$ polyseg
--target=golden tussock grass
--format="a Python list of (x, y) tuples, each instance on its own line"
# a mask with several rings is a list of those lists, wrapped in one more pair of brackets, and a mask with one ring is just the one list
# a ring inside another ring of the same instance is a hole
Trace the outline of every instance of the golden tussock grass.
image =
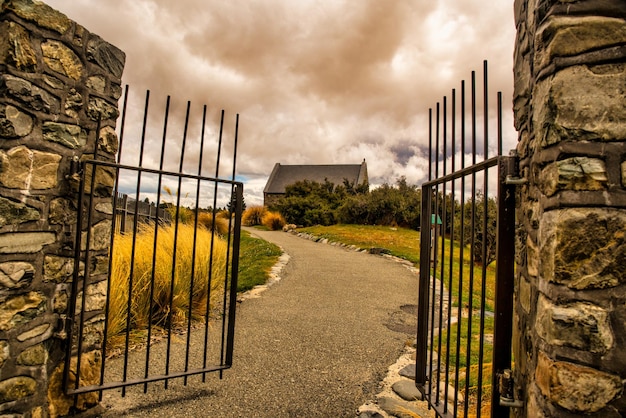
[(131, 272), (132, 267), (132, 293), (130, 297), (130, 329), (134, 332), (146, 329), (149, 323), (158, 327), (184, 325), (188, 319), (190, 303), (192, 319), (202, 319), (206, 312), (207, 298), (211, 309), (221, 302), (223, 293), (227, 246), (226, 242), (216, 234), (213, 243), (213, 263), (209, 292), (209, 266), (211, 242), (211, 231), (204, 228), (198, 228), (196, 236), (196, 249), (192, 291), (192, 257), (194, 245), (194, 229), (192, 225), (179, 224), (178, 229), (173, 286), (172, 275), (174, 256), (174, 243), (175, 225), (159, 227), (154, 265), (153, 271), (154, 226), (147, 225), (138, 231), (135, 241), (134, 259), (132, 261), (133, 234), (116, 235), (112, 255), (110, 299), (107, 339), (111, 340), (126, 331)]
[(251, 226), (262, 225), (263, 218), (266, 212), (266, 208), (263, 206), (253, 206), (248, 208), (243, 212), (242, 217), (242, 223), (247, 226)]
[(272, 230), (280, 230), (286, 223), (285, 219), (280, 213), (274, 212), (268, 212), (263, 215), (261, 223), (264, 226)]

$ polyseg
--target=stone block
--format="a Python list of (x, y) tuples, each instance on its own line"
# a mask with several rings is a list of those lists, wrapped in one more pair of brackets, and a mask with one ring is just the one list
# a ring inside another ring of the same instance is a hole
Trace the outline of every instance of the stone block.
[(540, 295), (537, 306), (536, 329), (539, 336), (551, 345), (571, 347), (580, 350), (603, 355), (613, 348), (615, 339), (610, 325), (609, 312), (603, 308), (589, 303), (579, 302), (556, 304), (547, 299), (544, 295)]
[(88, 78), (86, 85), (87, 87), (100, 94), (104, 94), (106, 90), (106, 79), (102, 76), (93, 76)]
[(17, 358), (16, 363), (22, 366), (38, 366), (45, 365), (47, 361), (48, 357), (48, 352), (43, 344), (38, 344), (23, 351)]
[(4, 301), (0, 308), (0, 331), (7, 331), (21, 324), (28, 322), (43, 313), (45, 309), (47, 299), (43, 294), (36, 292), (30, 292), (27, 294), (15, 296)]
[(43, 60), (48, 67), (53, 71), (63, 75), (74, 80), (80, 80), (84, 70), (82, 62), (76, 54), (68, 47), (61, 42), (54, 40), (49, 40), (42, 43), (41, 48), (43, 56)]
[(107, 153), (115, 155), (117, 152), (119, 143), (117, 135), (114, 129), (110, 126), (106, 126), (101, 129), (98, 141), (99, 148), (103, 151)]
[(94, 62), (118, 79), (122, 77), (126, 56), (124, 52), (118, 48), (106, 42), (96, 35), (91, 34), (87, 47), (87, 57), (90, 61)]
[(624, 104), (624, 86), (626, 82), (626, 64), (621, 63), (603, 67), (574, 66), (563, 69), (554, 75), (538, 82), (534, 90), (533, 120), (535, 135), (543, 148), (564, 140), (587, 141), (612, 141), (626, 139), (626, 108)]
[(44, 246), (52, 244), (56, 242), (56, 235), (52, 232), (22, 232), (20, 233), (10, 233), (0, 234), (0, 254), (34, 253), (40, 252)]
[(99, 119), (104, 120), (115, 120), (119, 117), (119, 112), (116, 106), (109, 103), (103, 99), (95, 97), (90, 97), (87, 111), (88, 117), (95, 121)]
[(10, 346), (8, 341), (4, 340), (0, 340), (0, 369), (4, 364), (9, 358), (10, 356)]
[(42, 190), (56, 187), (58, 183), (58, 173), (60, 162), (62, 157), (56, 154), (43, 152), (29, 149), (24, 146), (19, 146), (6, 151), (0, 151), (0, 184), (7, 188), (27, 190)]
[[(88, 312), (103, 310), (105, 308), (107, 291), (107, 282), (108, 281), (104, 280), (97, 283), (87, 286), (87, 297), (85, 303), (85, 311)], [(78, 294), (76, 305), (77, 306), (81, 307), (83, 302), (82, 303), (83, 291)]]
[(539, 352), (535, 373), (536, 383), (542, 394), (552, 403), (573, 413), (591, 413), (596, 412), (604, 408), (621, 394), (623, 390), (623, 385), (620, 377), (591, 368), (563, 361), (554, 361), (542, 352)]
[(3, 74), (0, 78), (0, 94), (5, 96), (12, 97), (20, 101), (26, 105), (31, 109), (51, 114), (58, 114), (60, 111), (60, 100), (45, 90), (37, 86), (33, 85), (30, 81), (7, 74)]
[(23, 342), (43, 336), (49, 333), (51, 334), (52, 329), (51, 324), (42, 324), (31, 329), (17, 336), (17, 341)]
[(606, 189), (608, 180), (605, 163), (602, 159), (583, 157), (574, 157), (558, 161), (549, 165), (543, 169), (540, 179), (540, 186), (544, 194), (549, 197), (562, 190), (589, 191), (596, 191)]
[[(109, 248), (110, 244), (111, 237), (112, 231), (112, 222), (109, 220), (104, 220), (93, 226), (91, 231), (90, 240), (90, 244), (89, 246), (91, 251), (105, 250)], [(81, 244), (81, 248), (84, 252), (87, 248), (87, 232), (83, 230), (82, 235)]]
[(19, 376), (0, 381), (0, 404), (19, 400), (35, 394), (37, 386), (36, 380), (31, 377), (25, 376)]
[(79, 125), (53, 122), (44, 122), (42, 127), (44, 140), (57, 143), (71, 149), (79, 149), (85, 146), (87, 142), (87, 134)]
[(50, 201), (49, 213), (49, 217), (48, 219), (51, 224), (70, 225), (76, 225), (76, 218), (77, 214), (72, 202), (66, 199), (62, 198), (57, 198)]
[(52, 255), (47, 255), (44, 259), (44, 275), (43, 280), (46, 282), (62, 283), (71, 282), (74, 268), (74, 258), (56, 256)]
[(594, 289), (614, 287), (626, 281), (626, 237), (624, 233), (626, 229), (626, 212), (618, 209), (581, 208), (577, 209), (565, 209), (546, 212), (541, 220), (539, 235), (540, 249), (539, 274), (544, 280), (565, 285), (573, 289)]
[(72, 22), (63, 14), (55, 10), (43, 2), (30, 0), (26, 1), (12, 0), (5, 0), (2, 5), (3, 9), (12, 11), (17, 15), (26, 20), (31, 21), (44, 28), (53, 30), (61, 34), (65, 34), (71, 27)]
[(13, 106), (6, 104), (0, 104), (0, 138), (17, 138), (24, 137), (30, 134), (33, 128), (34, 123), (32, 117)]
[(21, 71), (30, 72), (34, 71), (37, 66), (37, 59), (34, 47), (31, 42), (29, 34), (25, 28), (14, 22), (4, 21), (0, 23), (0, 31), (3, 35), (0, 40), (0, 58), (2, 62), (10, 65)]
[(626, 187), (626, 162), (622, 162), (621, 167), (621, 178), (622, 186), (625, 187)]
[(538, 72), (550, 64), (554, 58), (580, 55), (580, 54), (626, 43), (626, 22), (622, 19), (610, 17), (596, 16), (560, 16), (551, 18), (537, 31), (535, 42), (535, 71)]
[(7, 262), (0, 264), (0, 286), (10, 289), (20, 289), (29, 286), (34, 277), (35, 269), (32, 264), (24, 262)]
[(68, 93), (65, 100), (65, 113), (66, 115), (75, 119), (79, 119), (80, 113), (83, 107), (83, 99), (81, 94), (73, 88), (71, 88)]
[(39, 211), (22, 203), (13, 201), (0, 197), (0, 227), (7, 225), (16, 225), (27, 222), (40, 220), (41, 215)]

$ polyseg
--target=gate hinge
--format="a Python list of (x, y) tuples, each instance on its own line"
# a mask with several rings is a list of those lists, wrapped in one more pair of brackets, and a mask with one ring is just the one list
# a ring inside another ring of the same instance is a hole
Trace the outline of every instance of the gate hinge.
[(518, 154), (516, 150), (511, 150), (509, 153), (510, 158), (507, 161), (506, 167), (505, 178), (504, 183), (508, 185), (522, 185), (527, 183), (528, 181), (526, 178), (520, 177), (519, 170), (519, 158)]
[(513, 373), (510, 369), (507, 369), (498, 374), (499, 384), (500, 401), (500, 405), (503, 406), (513, 408), (522, 408), (524, 405), (522, 401), (515, 399), (515, 393)]

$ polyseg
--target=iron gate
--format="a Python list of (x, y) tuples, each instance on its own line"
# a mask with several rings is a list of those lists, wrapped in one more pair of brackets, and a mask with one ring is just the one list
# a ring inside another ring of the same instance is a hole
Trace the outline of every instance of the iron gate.
[[(67, 325), (67, 349), (63, 380), (65, 393), (73, 395), (102, 390), (122, 387), (123, 396), (128, 386), (142, 384), (146, 392), (148, 382), (164, 381), (166, 389), (170, 379), (183, 377), (186, 385), (188, 376), (217, 371), (221, 372), (232, 365), (243, 185), (235, 180), (235, 170), (239, 116), (236, 117), (231, 180), (219, 179), (220, 160), (224, 127), (224, 113), (222, 109), (219, 125), (212, 133), (216, 143), (205, 143), (207, 125), (207, 105), (202, 109), (199, 139), (190, 141), (191, 104), (187, 102), (182, 137), (171, 141), (168, 129), (171, 97), (167, 97), (161, 140), (148, 140), (152, 128), (147, 125), (151, 92), (146, 93), (141, 134), (131, 146), (123, 149), (129, 96), (126, 86), (116, 162), (100, 159), (98, 139), (93, 158), (76, 163), (76, 174), (80, 177), (76, 239), (74, 249), (74, 268)], [(204, 150), (210, 146), (216, 149), (215, 177), (202, 176), (205, 168)], [(194, 167), (185, 173), (185, 159), (194, 159)], [(127, 153), (130, 160), (138, 159), (138, 164), (121, 164)], [(229, 209), (218, 211), (217, 206), (225, 202)], [(178, 170), (166, 170), (167, 165), (176, 165)], [(151, 168), (146, 160), (154, 161)]]
[[(475, 416), (508, 417), (508, 406), (512, 400), (505, 378), (500, 388), (500, 378), (511, 365), (512, 313), (514, 267), (516, 158), (502, 156), (502, 96), (498, 92), (497, 115), (497, 144), (490, 149), (487, 65), (484, 61), (482, 116), (478, 114), (475, 72), (472, 72), (468, 110), (466, 103), (465, 80), (461, 84), (459, 104), (456, 90), (452, 90), (450, 104), (446, 96), (436, 107), (435, 114), (430, 110), (429, 133), (429, 180), (422, 187), (421, 242), (417, 340), (416, 385), (440, 417)], [(482, 142), (478, 137), (479, 116), (483, 123)]]

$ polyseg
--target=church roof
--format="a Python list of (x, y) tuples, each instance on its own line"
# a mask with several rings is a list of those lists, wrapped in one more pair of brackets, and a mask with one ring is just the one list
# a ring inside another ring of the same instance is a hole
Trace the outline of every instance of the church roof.
[(342, 185), (345, 179), (356, 185), (368, 182), (366, 162), (364, 161), (360, 164), (326, 165), (284, 165), (276, 163), (263, 192), (269, 194), (280, 194), (285, 193), (286, 186), (290, 185), (298, 181), (302, 181), (307, 180), (322, 183), (326, 180), (337, 185)]

